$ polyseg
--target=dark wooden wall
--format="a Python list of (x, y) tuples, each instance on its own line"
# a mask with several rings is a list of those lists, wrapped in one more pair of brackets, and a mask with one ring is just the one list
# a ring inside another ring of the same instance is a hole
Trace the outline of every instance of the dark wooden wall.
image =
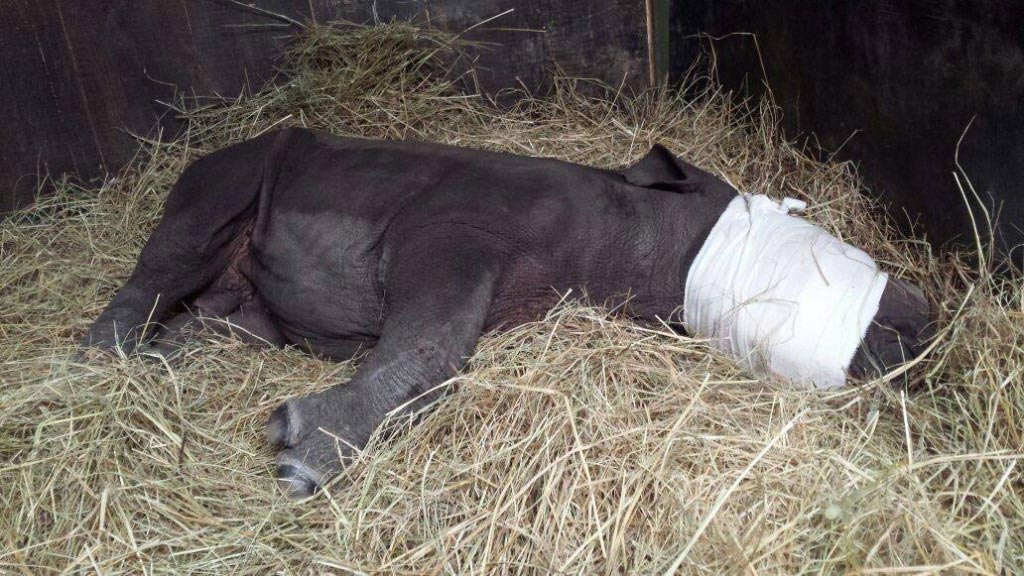
[[(127, 131), (147, 134), (167, 108), (158, 101), (172, 102), (176, 87), (204, 94), (237, 94), (246, 83), (258, 85), (270, 76), (283, 29), (244, 27), (268, 23), (267, 19), (230, 3), (181, 1), (57, 0), (7, 0), (0, 2), (0, 65), (4, 71), (4, 81), (0, 83), (0, 211), (28, 202), (36, 187), (36, 173), (75, 172), (87, 177), (99, 174), (104, 167), (116, 168), (129, 159), (137, 146)], [(264, 2), (270, 8), (297, 15), (291, 1)], [(167, 117), (166, 124), (173, 128), (173, 118)]]
[[(396, 18), (430, 23), (448, 31), (458, 32), (475, 27), (464, 37), (491, 45), (479, 51), (477, 71), (483, 89), (490, 92), (522, 85), (532, 90), (543, 90), (556, 66), (569, 76), (592, 78), (614, 85), (624, 81), (628, 86), (639, 87), (647, 85), (649, 74), (645, 0), (377, 0), (378, 18), (385, 19)], [(364, 22), (372, 20), (372, 2), (354, 2), (339, 9), (340, 16), (351, 21)], [(476, 25), (491, 18), (495, 18), (483, 25)]]
[[(825, 147), (859, 163), (867, 183), (899, 212), (906, 211), (925, 228), (936, 245), (956, 238), (973, 243), (973, 231), (965, 204), (953, 176), (957, 142), (974, 119), (960, 149), (961, 162), (990, 210), (1001, 208), (1002, 249), (1008, 250), (1024, 240), (1024, 3), (1007, 0), (868, 0), (853, 2), (838, 0), (676, 0), (672, 16), (672, 64), (677, 76), (702, 50), (706, 55), (713, 44), (720, 79), (728, 86), (759, 95), (766, 80), (783, 110), (790, 134), (815, 135)], [(715, 41), (695, 37), (700, 33), (723, 38)]]
[[(159, 121), (172, 135), (179, 125), (161, 102), (171, 102), (177, 89), (192, 94), (237, 95), (246, 85), (257, 89), (273, 78), (280, 49), (293, 30), (279, 20), (227, 0), (0, 0), (0, 66), (5, 71), (0, 87), (0, 213), (30, 202), (37, 188), (36, 174), (73, 172), (89, 178), (117, 168), (130, 159), (138, 145), (128, 133), (149, 134)], [(595, 78), (614, 84), (645, 85), (648, 75), (645, 0), (363, 0), (246, 0), (246, 4), (294, 19), (343, 19), (360, 23), (409, 19), (459, 33), (492, 17), (504, 15), (472, 30), (467, 37), (494, 45), (479, 52), (479, 78), (483, 88), (492, 91), (520, 85), (542, 89), (556, 63), (569, 75)]]

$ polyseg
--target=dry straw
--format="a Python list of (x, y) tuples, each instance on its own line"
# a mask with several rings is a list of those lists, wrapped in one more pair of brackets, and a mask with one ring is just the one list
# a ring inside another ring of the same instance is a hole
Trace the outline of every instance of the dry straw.
[[(685, 99), (666, 91), (593, 97), (570, 80), (557, 81), (550, 96), (504, 108), (457, 89), (461, 44), (451, 37), (398, 24), (369, 28), (310, 28), (288, 56), (288, 84), (229, 102), (192, 102), (180, 108), (189, 128), (180, 140), (146, 142), (132, 165), (98, 185), (58, 180), (55, 194), (0, 223), (0, 573), (86, 573), (569, 573), (995, 573), (1024, 571), (1024, 493), (1020, 460), (1024, 441), (1024, 293), (1020, 280), (1002, 279), (895, 233), (861, 194), (851, 166), (813, 160), (780, 136), (773, 107), (743, 105), (713, 88)], [(273, 455), (261, 435), (267, 413), (284, 399), (344, 382), (353, 366), (320, 361), (293, 350), (263, 350), (204, 333), (175, 366), (132, 358), (109, 358), (79, 366), (71, 361), (76, 341), (126, 275), (159, 213), (161, 200), (188, 161), (217, 147), (290, 123), (351, 135), (430, 140), (613, 167), (629, 163), (658, 141), (744, 190), (808, 199), (813, 220), (868, 251), (891, 271), (923, 283), (940, 315), (941, 341), (912, 371), (921, 386), (907, 394), (879, 380), (829, 394), (807, 393), (743, 373), (698, 341), (634, 324), (601, 309), (568, 302), (535, 324), (485, 338), (467, 370), (449, 384), (454, 393), (420, 421), (389, 440), (376, 439), (342, 477), (314, 500), (293, 504), (277, 493), (272, 479)]]

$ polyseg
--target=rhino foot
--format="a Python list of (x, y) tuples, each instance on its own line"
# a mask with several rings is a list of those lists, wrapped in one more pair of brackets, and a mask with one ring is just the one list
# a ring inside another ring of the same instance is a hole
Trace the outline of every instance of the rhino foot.
[(347, 427), (330, 424), (334, 419), (324, 407), (332, 405), (321, 398), (322, 394), (287, 400), (270, 414), (266, 427), (267, 440), (273, 446), (280, 449), (277, 459), (276, 477), (279, 488), (290, 498), (297, 500), (305, 499), (315, 494), (333, 477), (340, 472), (356, 451), (355, 447), (349, 444), (332, 430), (343, 430)]

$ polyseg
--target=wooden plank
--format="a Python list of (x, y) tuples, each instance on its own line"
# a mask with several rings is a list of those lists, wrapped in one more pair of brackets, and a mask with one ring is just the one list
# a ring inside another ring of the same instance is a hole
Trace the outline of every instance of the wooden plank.
[(555, 72), (568, 76), (592, 78), (614, 86), (622, 84), (639, 89), (647, 85), (646, 17), (644, 0), (501, 0), (425, 0), (418, 2), (403, 0), (379, 0), (372, 4), (367, 2), (341, 5), (337, 16), (360, 23), (372, 23), (372, 5), (376, 6), (378, 20), (385, 21), (395, 18), (429, 23), (448, 32), (459, 33), (470, 30), (464, 37), (492, 45), (477, 52), (478, 76), (483, 90), (493, 92), (522, 85), (531, 90), (545, 90)]
[[(814, 134), (826, 149), (840, 149), (838, 158), (857, 161), (869, 186), (891, 205), (898, 222), (918, 221), (937, 247), (955, 238), (970, 245), (975, 234), (964, 201), (953, 177), (958, 142), (961, 162), (991, 213), (1000, 210), (1004, 249), (1009, 249), (1024, 244), (1024, 82), (1024, 4), (1007, 0), (980, 2), (950, 2), (942, 0), (873, 0), (866, 2), (763, 0), (681, 0), (673, 5), (673, 69), (678, 76), (707, 45), (695, 38), (699, 32), (724, 39), (714, 42), (718, 76), (727, 86), (759, 95), (766, 80), (782, 110), (789, 135)], [(982, 208), (974, 202), (975, 215)]]
[(477, 55), (479, 86), (490, 93), (521, 86), (544, 91), (556, 70), (570, 76), (593, 78), (615, 86), (645, 87), (648, 68), (644, 0), (415, 0), (245, 0), (258, 8), (249, 9), (229, 0), (150, 0), (129, 3), (122, 0), (0, 0), (7, 18), (0, 19), (0, 62), (7, 79), (0, 86), (0, 201), (0, 212), (29, 202), (36, 187), (36, 174), (74, 172), (88, 178), (119, 167), (132, 156), (137, 145), (127, 132), (147, 134), (158, 124), (173, 135), (179, 126), (160, 102), (171, 100), (177, 88), (188, 93), (236, 95), (246, 86), (259, 87), (274, 75), (276, 57), (290, 30), (277, 20), (259, 14), (260, 9), (301, 20), (312, 17), (321, 21), (337, 18), (363, 23), (400, 18), (427, 23), (490, 44)]
[(648, 38), (649, 84), (655, 85), (668, 79), (669, 73), (670, 51), (670, 9), (669, 0), (646, 0), (646, 8), (647, 16), (646, 23)]
[[(28, 202), (36, 189), (36, 173), (76, 172), (87, 177), (116, 168), (131, 157), (137, 145), (127, 132), (149, 133), (160, 118), (164, 127), (174, 130), (176, 123), (159, 101), (171, 101), (176, 88), (199, 94), (237, 94), (248, 81), (258, 87), (274, 73), (274, 58), (284, 37), (280, 28), (237, 27), (267, 24), (267, 19), (227, 2), (180, 0), (125, 2), (118, 0), (3, 0), (5, 18), (0, 20), (0, 62), (6, 74), (0, 86), (0, 195), (0, 212)], [(299, 16), (310, 6), (326, 5), (329, 0), (305, 1), (277, 0), (261, 3), (271, 9)]]

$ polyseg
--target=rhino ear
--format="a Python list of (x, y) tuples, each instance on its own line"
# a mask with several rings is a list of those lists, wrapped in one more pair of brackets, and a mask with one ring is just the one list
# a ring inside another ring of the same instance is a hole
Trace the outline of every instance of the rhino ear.
[(693, 192), (704, 174), (692, 166), (680, 160), (670, 151), (660, 144), (655, 144), (643, 158), (628, 168), (620, 172), (629, 183), (637, 186), (677, 192)]

